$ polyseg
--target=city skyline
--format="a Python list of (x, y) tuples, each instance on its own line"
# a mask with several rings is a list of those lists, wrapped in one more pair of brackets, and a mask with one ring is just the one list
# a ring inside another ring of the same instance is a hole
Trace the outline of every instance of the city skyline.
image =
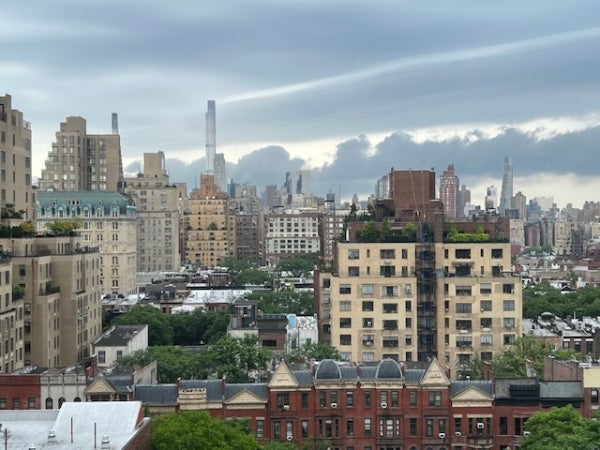
[[(278, 173), (315, 167), (314, 186), (323, 196), (329, 189), (349, 199), (355, 191), (362, 197), (373, 191), (374, 182), (392, 167), (442, 169), (454, 161), (459, 178), (473, 191), (473, 202), (482, 204), (486, 186), (501, 184), (503, 156), (513, 155), (514, 186), (528, 197), (553, 196), (561, 207), (569, 201), (579, 206), (600, 189), (600, 163), (594, 158), (600, 129), (597, 50), (600, 45), (600, 5), (589, 0), (566, 4), (507, 2), (493, 8), (475, 1), (458, 1), (448, 5), (431, 2), (365, 3), (289, 2), (274, 4), (257, 0), (251, 6), (234, 1), (199, 9), (194, 3), (182, 2), (174, 9), (161, 3), (65, 2), (65, 9), (39, 1), (8, 5), (0, 21), (8, 42), (0, 73), (3, 87), (33, 126), (33, 174), (40, 176), (42, 156), (48, 153), (57, 125), (68, 116), (83, 116), (94, 133), (110, 132), (110, 113), (119, 113), (124, 165), (137, 164), (145, 151), (164, 151), (172, 167), (176, 158), (189, 164), (205, 152), (203, 118), (207, 98), (219, 102), (219, 151), (240, 170), (227, 172), (238, 182), (253, 182), (247, 167), (261, 168), (275, 153)], [(197, 179), (205, 166), (189, 169)]]

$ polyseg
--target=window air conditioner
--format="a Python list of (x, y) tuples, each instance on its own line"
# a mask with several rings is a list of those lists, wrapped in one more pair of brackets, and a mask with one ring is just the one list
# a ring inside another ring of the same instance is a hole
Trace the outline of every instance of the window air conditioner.
[(365, 325), (367, 326), (365, 327), (372, 327), (372, 322), (370, 321), (366, 321)]
[(528, 436), (532, 433), (529, 431), (524, 431), (523, 434), (523, 436), (527, 437)]
[(285, 404), (284, 406), (283, 404), (283, 409), (287, 411), (288, 409), (289, 411), (289, 405)]
[(331, 403), (331, 408), (337, 408), (337, 403)]
[(439, 438), (441, 439), (445, 439), (446, 435), (446, 434), (442, 432), (443, 433), (439, 433)]
[(385, 409), (387, 408), (387, 404), (386, 402), (382, 402), (381, 404), (381, 408)]
[(484, 429), (484, 423), (482, 422), (478, 422), (477, 425), (477, 429)]
[(291, 441), (293, 440), (293, 436), (291, 435), (287, 435), (287, 441)]
[(455, 436), (458, 437), (460, 437), (462, 435), (460, 431), (456, 431), (458, 432), (455, 432)]

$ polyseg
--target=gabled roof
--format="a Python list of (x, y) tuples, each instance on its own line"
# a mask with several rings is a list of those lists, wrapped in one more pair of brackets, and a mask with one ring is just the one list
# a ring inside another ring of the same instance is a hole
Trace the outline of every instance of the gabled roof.
[(450, 381), (447, 375), (446, 367), (442, 366), (438, 359), (434, 357), (430, 363), (421, 380), (420, 383), (423, 386), (430, 386), (434, 387), (443, 386), (450, 386)]
[(244, 403), (266, 403), (268, 400), (268, 389), (266, 383), (242, 383), (238, 384), (226, 385), (225, 398), (225, 403), (238, 403), (240, 400)]
[(278, 388), (294, 388), (298, 386), (298, 382), (295, 375), (296, 371), (292, 372), (286, 362), (282, 361), (277, 367), (268, 385), (270, 389), (271, 388), (277, 389)]
[(482, 393), (491, 398), (493, 398), (493, 385), (491, 381), (481, 380), (458, 380), (451, 383), (451, 397), (455, 397), (469, 390), (476, 390)]

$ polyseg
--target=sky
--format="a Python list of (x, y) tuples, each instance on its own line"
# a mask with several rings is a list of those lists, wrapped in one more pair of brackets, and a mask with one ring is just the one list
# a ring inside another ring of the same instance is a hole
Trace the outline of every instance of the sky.
[(461, 183), (471, 189), (473, 202), (482, 204), (486, 186), (495, 185), (500, 192), (504, 156), (513, 156), (515, 193), (520, 191), (528, 197), (553, 197), (559, 206), (600, 200), (600, 7), (598, 0), (507, 0), (500, 2), (429, 0), (221, 0), (217, 2), (137, 0), (29, 0), (3, 4), (0, 20), (3, 50), (0, 60), (0, 92), (11, 95), (13, 104), (33, 126), (34, 175), (39, 175), (60, 124), (68, 116), (84, 116), (89, 133), (111, 133), (111, 113), (118, 112), (124, 164), (128, 173), (139, 172), (143, 153), (164, 151), (171, 181), (185, 181), (192, 190), (204, 168), (205, 116), (207, 100), (217, 101), (217, 151), (226, 154), (227, 176), (240, 183), (283, 185), (286, 171), (311, 168), (313, 193), (323, 195), (329, 191), (346, 200), (356, 192), (362, 199), (374, 191), (375, 181), (392, 169), (435, 169), (438, 176), (453, 162)]

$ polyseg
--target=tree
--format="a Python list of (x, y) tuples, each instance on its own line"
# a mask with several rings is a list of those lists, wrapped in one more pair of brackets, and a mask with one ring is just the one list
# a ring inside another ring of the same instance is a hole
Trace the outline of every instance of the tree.
[(156, 346), (135, 352), (131, 355), (123, 357), (119, 360), (119, 364), (123, 366), (144, 366), (155, 360), (157, 361), (157, 378), (159, 383), (175, 383), (178, 378), (189, 379), (196, 379), (200, 377), (201, 373), (201, 368), (199, 358), (190, 352), (178, 347), (168, 346)]
[(597, 447), (600, 442), (600, 425), (597, 420), (593, 420), (582, 417), (572, 406), (568, 406), (560, 408), (554, 408), (546, 412), (537, 412), (530, 417), (525, 424), (525, 430), (531, 434), (520, 441), (519, 445), (521, 450), (589, 450)]
[(196, 346), (205, 343), (210, 343), (215, 342), (227, 333), (227, 328), (229, 321), (229, 317), (226, 311), (208, 312), (199, 308), (188, 314), (180, 314), (168, 315), (168, 322), (172, 328), (173, 332), (173, 342), (175, 345), (188, 346)]
[(275, 269), (280, 272), (291, 272), (296, 277), (302, 276), (312, 271), (317, 263), (319, 255), (318, 253), (308, 253), (304, 254), (298, 254), (281, 260)]
[(552, 355), (558, 359), (565, 360), (576, 358), (577, 353), (570, 350), (564, 349), (556, 350), (545, 342), (537, 339), (532, 336), (524, 336), (516, 339), (513, 344), (500, 355), (493, 360), (492, 365), (493, 370), (496, 376), (503, 377), (509, 377), (513, 376), (520, 377), (526, 376), (526, 361), (531, 361), (539, 378), (543, 373), (543, 365), (544, 357)]
[(83, 220), (79, 218), (73, 218), (75, 219), (57, 220), (46, 223), (46, 227), (52, 232), (58, 235), (68, 235), (72, 233), (77, 229), (81, 227), (83, 223)]
[(262, 285), (270, 281), (271, 278), (269, 274), (263, 270), (252, 268), (241, 271), (233, 276), (235, 284), (242, 286), (250, 284), (257, 285)]
[(228, 380), (233, 383), (249, 382), (253, 379), (256, 372), (266, 370), (268, 361), (272, 358), (272, 354), (268, 351), (258, 346), (258, 337), (253, 335), (246, 335), (242, 338), (234, 338), (226, 335), (213, 344), (208, 346), (206, 350), (200, 356), (204, 376), (216, 376), (220, 378), (225, 375)]
[(169, 315), (163, 313), (158, 309), (149, 305), (136, 305), (130, 310), (114, 319), (113, 324), (120, 324), (135, 325), (148, 324), (149, 346), (160, 345), (172, 345), (174, 342), (174, 336), (173, 329), (170, 323)]
[(326, 359), (330, 359), (339, 360), (341, 357), (340, 352), (334, 347), (328, 345), (316, 343), (306, 343), (299, 348), (291, 352), (289, 356), (290, 360), (296, 362), (304, 362), (309, 361), (312, 359), (319, 361)]
[(374, 220), (369, 220), (364, 226), (360, 232), (358, 238), (359, 242), (376, 242), (378, 237), (378, 233), (376, 223)]
[(240, 450), (256, 450), (257, 446), (256, 440), (249, 430), (247, 423), (239, 420), (224, 420), (211, 417), (207, 412), (190, 411), (161, 415), (153, 420), (151, 435), (151, 446), (153, 450), (185, 450), (189, 449)]

